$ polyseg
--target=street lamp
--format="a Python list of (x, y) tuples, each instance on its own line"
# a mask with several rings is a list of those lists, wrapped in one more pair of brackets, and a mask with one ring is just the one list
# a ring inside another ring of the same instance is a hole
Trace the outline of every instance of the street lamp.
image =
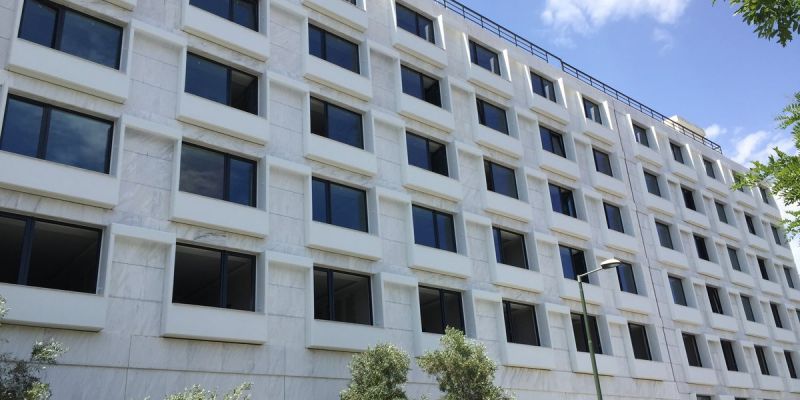
[(603, 399), (602, 394), (594, 349), (592, 339), (589, 328), (587, 308), (583, 288), (583, 278), (598, 271), (615, 268), (622, 264), (622, 262), (613, 258), (612, 259), (608, 259), (600, 263), (600, 267), (577, 276), (578, 281), (583, 317), (583, 322), (585, 333), (587, 339), (589, 350), (592, 369), (596, 389), (597, 399), (599, 400)]

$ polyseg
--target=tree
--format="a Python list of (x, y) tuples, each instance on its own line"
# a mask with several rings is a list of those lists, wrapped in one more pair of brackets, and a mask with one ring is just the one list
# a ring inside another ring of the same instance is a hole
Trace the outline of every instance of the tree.
[[(740, 15), (747, 24), (755, 27), (754, 31), (759, 37), (771, 40), (776, 37), (779, 44), (784, 47), (793, 39), (793, 35), (800, 34), (800, 0), (727, 0), (732, 6), (737, 7), (734, 15)], [(717, 0), (711, 0), (714, 5)]]
[(417, 361), (422, 370), (436, 378), (439, 388), (445, 395), (441, 400), (514, 400), (513, 396), (507, 394), (504, 390), (493, 383), (495, 373), (497, 368), (494, 362), (486, 355), (485, 348), (482, 344), (467, 339), (462, 331), (448, 327), (445, 334), (440, 341), (442, 349), (427, 352)]
[(410, 363), (409, 356), (403, 351), (391, 344), (380, 344), (375, 347), (354, 356), (349, 366), (352, 376), (352, 380), (348, 387), (340, 393), (340, 400), (407, 400), (403, 387), (407, 380), (407, 374), (410, 369)]
[[(164, 400), (218, 400), (218, 392), (207, 390), (198, 385), (195, 385), (190, 388), (185, 389), (183, 392), (172, 394), (164, 398)], [(221, 400), (250, 400), (251, 398), (250, 394), (244, 393), (251, 389), (252, 385), (251, 383), (243, 383), (224, 395)]]

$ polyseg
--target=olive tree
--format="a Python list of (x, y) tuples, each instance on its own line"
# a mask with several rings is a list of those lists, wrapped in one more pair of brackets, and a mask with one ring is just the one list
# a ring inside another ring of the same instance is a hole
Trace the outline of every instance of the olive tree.
[(409, 356), (397, 347), (391, 344), (380, 344), (373, 348), (368, 348), (365, 352), (354, 355), (349, 367), (352, 375), (352, 380), (348, 387), (340, 393), (340, 400), (407, 400), (404, 390), (404, 386), (407, 380), (407, 376), (410, 366)]

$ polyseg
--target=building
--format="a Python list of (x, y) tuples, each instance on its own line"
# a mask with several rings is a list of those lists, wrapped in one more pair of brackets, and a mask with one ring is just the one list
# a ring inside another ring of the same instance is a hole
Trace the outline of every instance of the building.
[[(444, 325), (456, 326), (483, 342), (500, 365), (498, 381), (522, 399), (588, 399), (593, 392), (586, 339), (581, 333), (576, 275), (613, 256), (626, 262), (618, 270), (595, 274), (586, 292), (606, 399), (795, 399), (800, 397), (800, 286), (794, 261), (777, 222), (781, 217), (768, 189), (729, 191), (734, 176), (743, 170), (697, 131), (630, 98), (452, 0), (243, 0), (234, 2), (127, 0), (90, 1), (3, 0), (0, 4), (0, 232), (3, 269), (0, 290), (11, 308), (2, 329), (3, 349), (25, 357), (33, 340), (54, 336), (71, 348), (47, 374), (58, 399), (127, 400), (161, 396), (195, 383), (226, 388), (251, 380), (256, 399), (335, 399), (350, 377), (346, 367), (352, 352), (389, 340), (415, 355), (435, 346)], [(434, 382), (415, 369), (408, 388), (412, 395), (435, 392)]]

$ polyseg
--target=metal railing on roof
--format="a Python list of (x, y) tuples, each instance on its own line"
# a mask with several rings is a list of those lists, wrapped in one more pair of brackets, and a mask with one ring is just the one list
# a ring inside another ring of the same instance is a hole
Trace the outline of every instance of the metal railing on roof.
[(721, 146), (680, 123), (671, 119), (603, 82), (567, 63), (559, 57), (524, 38), (455, 0), (432, 0), (436, 3), (449, 10), (454, 12), (467, 20), (496, 35), (517, 47), (543, 60), (549, 64), (559, 65), (562, 71), (595, 88), (638, 111), (652, 118), (722, 154)]

